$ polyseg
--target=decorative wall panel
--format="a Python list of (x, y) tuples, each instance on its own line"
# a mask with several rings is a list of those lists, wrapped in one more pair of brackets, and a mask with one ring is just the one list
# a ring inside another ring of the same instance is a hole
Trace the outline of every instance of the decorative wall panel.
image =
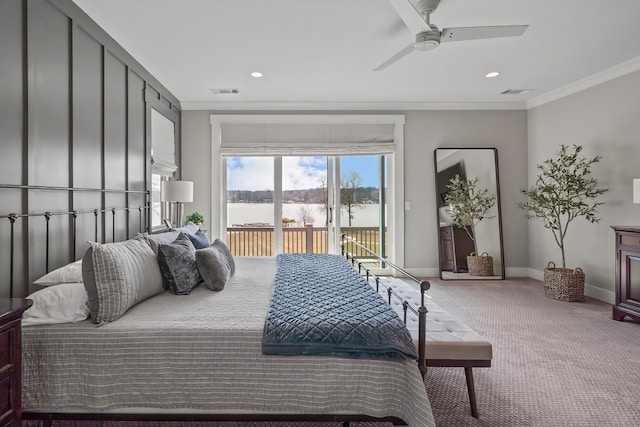
[[(180, 146), (179, 121), (179, 101), (71, 0), (1, 0), (0, 5), (0, 142), (2, 149), (0, 161), (0, 297), (26, 295), (35, 288), (30, 284), (45, 272), (82, 257), (90, 240), (105, 242), (125, 239), (147, 229), (151, 163), (148, 123), (151, 105), (163, 104), (176, 123), (177, 151)], [(155, 94), (151, 101), (146, 100), (148, 92)]]

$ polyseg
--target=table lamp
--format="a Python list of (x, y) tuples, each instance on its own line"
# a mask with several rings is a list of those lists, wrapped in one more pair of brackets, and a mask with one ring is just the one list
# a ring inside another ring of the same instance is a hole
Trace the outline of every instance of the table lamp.
[(161, 186), (161, 195), (160, 197), (161, 201), (166, 202), (175, 203), (176, 207), (175, 212), (175, 220), (176, 218), (175, 226), (181, 226), (181, 220), (183, 216), (183, 203), (188, 202), (193, 202), (193, 182), (189, 181), (183, 181), (174, 180), (170, 181), (162, 181)]

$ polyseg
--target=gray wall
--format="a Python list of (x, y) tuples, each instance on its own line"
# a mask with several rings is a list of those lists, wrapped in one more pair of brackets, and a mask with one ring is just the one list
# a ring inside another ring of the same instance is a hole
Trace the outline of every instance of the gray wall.
[[(527, 185), (526, 156), (527, 115), (525, 111), (395, 111), (390, 114), (406, 114), (404, 151), (405, 200), (411, 201), (411, 211), (405, 211), (405, 267), (415, 273), (436, 276), (438, 272), (438, 248), (435, 191), (434, 149), (440, 147), (496, 147), (498, 151), (501, 187), (505, 249), (505, 264), (509, 275), (522, 275), (527, 273), (527, 224), (522, 211), (517, 210), (518, 190)], [(185, 212), (196, 211), (203, 213), (209, 225), (216, 214), (211, 212), (211, 181), (220, 175), (219, 162), (211, 163), (211, 144), (210, 115), (215, 111), (182, 111), (183, 145), (183, 179), (195, 181), (194, 203), (185, 205)]]
[[(570, 267), (581, 267), (586, 273), (586, 294), (610, 303), (614, 301), (615, 252), (612, 225), (638, 225), (640, 206), (632, 204), (632, 179), (640, 177), (640, 169), (637, 161), (640, 157), (640, 104), (637, 100), (640, 72), (636, 72), (526, 111), (407, 111), (405, 130), (405, 200), (411, 201), (411, 210), (405, 212), (405, 267), (413, 272), (436, 275), (438, 251), (436, 235), (437, 225), (434, 203), (435, 193), (433, 150), (439, 147), (460, 147), (471, 146), (494, 147), (498, 149), (506, 270), (508, 276), (528, 276), (541, 279), (548, 261), (561, 262), (559, 250), (550, 231), (545, 229), (539, 220), (527, 220), (516, 204), (522, 199), (519, 190), (533, 184), (536, 174), (536, 165), (553, 156), (561, 144), (581, 144), (587, 156), (602, 155), (604, 160), (592, 170), (600, 184), (611, 189), (600, 200), (606, 203), (600, 209), (600, 224), (592, 224), (580, 219), (571, 224), (567, 240), (567, 261)], [(196, 196), (192, 208), (204, 213), (211, 220), (210, 184), (212, 175), (219, 176), (219, 163), (211, 165), (209, 111), (185, 111), (183, 115), (184, 161), (184, 178), (196, 181)]]
[[(600, 185), (609, 187), (610, 191), (599, 200), (606, 203), (600, 207), (600, 224), (591, 224), (580, 218), (573, 222), (568, 231), (566, 242), (567, 268), (582, 267), (586, 276), (586, 294), (611, 303), (614, 299), (615, 258), (613, 225), (639, 225), (640, 206), (632, 204), (632, 179), (640, 177), (638, 162), (640, 158), (640, 105), (638, 98), (640, 83), (640, 72), (635, 72), (530, 110), (528, 136), (528, 166), (529, 182), (533, 184), (536, 174), (536, 165), (553, 156), (561, 144), (582, 144), (586, 156), (600, 155), (604, 159), (592, 169), (592, 173), (599, 181)], [(531, 275), (540, 278), (548, 261), (554, 261), (557, 265), (561, 263), (561, 254), (553, 239), (551, 232), (543, 227), (541, 221), (533, 220), (529, 222), (529, 266), (534, 270)]]
[(438, 264), (437, 219), (435, 201), (435, 182), (434, 149), (444, 147), (497, 147), (498, 155), (506, 272), (510, 276), (525, 274), (528, 256), (526, 242), (527, 237), (526, 220), (515, 204), (519, 197), (518, 190), (526, 186), (526, 138), (527, 120), (526, 111), (410, 111), (406, 113), (405, 138), (405, 198), (411, 202), (412, 210), (405, 213), (405, 267), (414, 269), (437, 268)]
[[(210, 111), (182, 111), (182, 179), (194, 182), (194, 188), (193, 203), (184, 203), (184, 210), (185, 214), (197, 211), (205, 217), (204, 229), (208, 229), (213, 222), (218, 220), (217, 212), (214, 220), (211, 210), (211, 182), (212, 176), (220, 176), (219, 163), (211, 164), (211, 136)], [(218, 237), (209, 235), (213, 238)]]
[[(150, 172), (149, 119), (151, 105), (172, 116), (179, 125), (179, 102), (119, 45), (70, 0), (1, 0), (0, 5), (0, 145), (0, 278), (0, 296), (9, 296), (12, 283), (15, 297), (28, 295), (31, 282), (46, 272), (45, 211), (54, 213), (49, 222), (49, 270), (81, 257), (86, 249), (88, 240), (108, 241), (125, 239), (146, 228), (147, 221), (142, 213), (147, 201)], [(29, 218), (20, 216), (15, 222), (14, 251), (11, 250), (10, 214), (30, 214)], [(71, 211), (78, 211), (76, 243), (73, 244)], [(94, 209), (99, 212), (96, 238)], [(180, 129), (175, 131), (179, 145)], [(11, 251), (16, 259), (11, 262)]]

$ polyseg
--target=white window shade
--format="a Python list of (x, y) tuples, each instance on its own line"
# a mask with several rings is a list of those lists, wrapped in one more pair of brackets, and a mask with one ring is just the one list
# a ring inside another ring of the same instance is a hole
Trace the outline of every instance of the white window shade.
[(226, 156), (247, 155), (350, 155), (392, 153), (395, 148), (395, 125), (391, 123), (240, 123), (222, 123), (220, 125), (220, 144), (221, 154)]
[(193, 202), (193, 190), (194, 184), (190, 181), (184, 181), (173, 180), (169, 181), (162, 181), (161, 186), (161, 194), (160, 201), (177, 202)]
[(152, 166), (154, 173), (161, 175), (171, 175), (177, 170), (177, 166), (175, 162), (175, 126), (173, 122), (155, 110), (151, 108), (151, 136), (152, 150), (151, 154), (152, 160)]

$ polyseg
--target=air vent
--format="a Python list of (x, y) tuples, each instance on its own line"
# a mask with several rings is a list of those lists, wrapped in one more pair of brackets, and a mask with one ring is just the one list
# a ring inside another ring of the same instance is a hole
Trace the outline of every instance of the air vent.
[(222, 88), (218, 89), (211, 89), (211, 91), (215, 94), (238, 94), (239, 92), (240, 91), (236, 88)]
[(501, 93), (501, 94), (506, 95), (519, 95), (527, 93), (533, 90), (534, 89), (509, 89), (502, 92)]

